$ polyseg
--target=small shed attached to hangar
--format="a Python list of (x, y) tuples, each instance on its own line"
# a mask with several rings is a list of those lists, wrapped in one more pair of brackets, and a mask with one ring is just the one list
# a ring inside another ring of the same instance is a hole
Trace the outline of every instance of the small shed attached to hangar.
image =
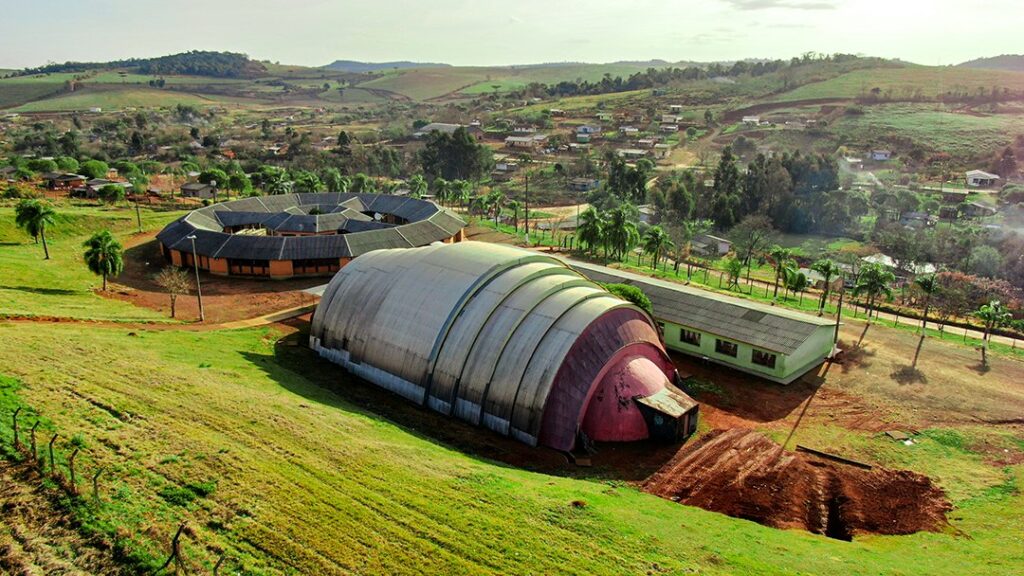
[(822, 363), (832, 352), (835, 321), (723, 295), (700, 289), (624, 271), (571, 260), (572, 266), (591, 279), (599, 282), (628, 284), (641, 289), (651, 300), (654, 316), (663, 329), (665, 344), (671, 349), (714, 362), (779, 383), (788, 384)]
[(531, 444), (571, 451), (581, 436), (596, 441), (631, 441), (653, 438), (676, 440), (696, 431), (697, 404), (673, 385), (678, 377), (649, 314), (610, 293), (553, 257), (504, 245), (466, 242), (409, 249), (378, 250), (356, 258), (330, 281), (312, 319), (309, 345), (323, 357), (345, 367), (348, 371), (416, 403)]

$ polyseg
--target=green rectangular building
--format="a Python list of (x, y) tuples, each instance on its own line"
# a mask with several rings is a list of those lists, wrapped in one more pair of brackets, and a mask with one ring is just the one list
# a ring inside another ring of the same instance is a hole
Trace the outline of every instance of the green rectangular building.
[(666, 346), (677, 351), (786, 385), (823, 363), (832, 354), (835, 321), (777, 307), (749, 301), (629, 272), (571, 260), (569, 264), (591, 279), (603, 283), (618, 283), (636, 286), (651, 299), (654, 317), (662, 328)]

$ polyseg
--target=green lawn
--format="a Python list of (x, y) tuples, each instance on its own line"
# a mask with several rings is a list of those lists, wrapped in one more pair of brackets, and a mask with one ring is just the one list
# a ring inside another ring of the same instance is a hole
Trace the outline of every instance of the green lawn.
[[(143, 567), (160, 559), (169, 534), (180, 520), (188, 519), (198, 535), (184, 546), (192, 561), (209, 569), (217, 557), (209, 549), (222, 548), (240, 570), (255, 574), (308, 573), (641, 574), (645, 573), (760, 574), (947, 574), (952, 569), (969, 574), (1007, 574), (1024, 560), (1015, 526), (1024, 521), (1022, 467), (992, 468), (942, 430), (928, 434), (915, 452), (900, 450), (873, 438), (854, 436), (845, 446), (846, 455), (877, 455), (882, 461), (940, 474), (956, 505), (952, 531), (900, 537), (866, 537), (849, 544), (799, 532), (775, 530), (642, 494), (622, 483), (547, 475), (504, 466), (467, 454), (352, 404), (352, 383), (334, 366), (314, 358), (304, 347), (276, 346), (273, 329), (212, 332), (144, 331), (132, 336), (123, 330), (62, 325), (0, 325), (0, 366), (23, 384), (17, 391), (9, 379), (0, 384), (0, 411), (22, 403), (41, 411), (64, 438), (78, 434), (87, 447), (80, 469), (111, 465), (104, 489), (106, 505), (81, 510), (88, 528), (112, 535), (117, 525), (122, 543)], [(820, 428), (816, 437), (843, 442), (842, 432)], [(0, 441), (9, 442), (9, 427), (3, 426)], [(341, 386), (339, 395), (322, 386)]]
[[(124, 302), (98, 296), (92, 291), (101, 285), (101, 279), (89, 272), (82, 260), (82, 242), (93, 232), (107, 227), (124, 239), (137, 230), (134, 211), (127, 208), (70, 207), (57, 205), (57, 223), (48, 230), (51, 260), (44, 260), (42, 246), (33, 244), (31, 238), (14, 225), (14, 210), (10, 207), (0, 207), (0, 269), (4, 270), (0, 283), (0, 316), (40, 316), (113, 321), (167, 321), (159, 312), (135, 307)], [(145, 230), (156, 230), (178, 216), (181, 212), (158, 212), (142, 210), (143, 224)]]
[(979, 86), (988, 89), (994, 86), (1005, 87), (1018, 91), (1024, 89), (1024, 73), (1016, 72), (950, 67), (909, 66), (902, 68), (877, 68), (852, 71), (833, 78), (804, 85), (776, 97), (773, 101), (784, 102), (807, 99), (832, 98), (854, 98), (869, 94), (873, 88), (879, 88), (883, 94), (889, 89), (893, 98), (905, 98), (913, 95), (915, 90), (920, 90), (921, 95), (928, 98), (959, 88), (974, 92)]
[(99, 107), (105, 110), (111, 110), (129, 107), (141, 108), (172, 107), (178, 104), (205, 106), (215, 105), (230, 100), (226, 98), (201, 96), (189, 93), (130, 85), (125, 87), (114, 87), (94, 90), (86, 89), (52, 98), (30, 102), (14, 108), (14, 112), (29, 112), (85, 110), (95, 107)]

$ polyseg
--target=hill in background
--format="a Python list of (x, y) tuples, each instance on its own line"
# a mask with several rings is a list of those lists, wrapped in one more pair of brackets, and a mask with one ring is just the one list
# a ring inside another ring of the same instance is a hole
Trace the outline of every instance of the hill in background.
[(430, 63), (406, 61), (378, 62), (380, 63), (354, 61), (350, 60), (337, 60), (321, 68), (329, 70), (356, 73), (362, 73), (382, 70), (397, 69), (438, 68), (451, 67), (451, 65), (442, 63)]
[(994, 57), (980, 58), (959, 64), (960, 67), (1024, 72), (1024, 55), (1002, 55)]

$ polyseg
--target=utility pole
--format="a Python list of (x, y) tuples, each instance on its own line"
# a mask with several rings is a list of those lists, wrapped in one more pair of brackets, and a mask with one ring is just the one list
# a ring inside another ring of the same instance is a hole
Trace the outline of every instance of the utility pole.
[(530, 212), (529, 203), (529, 173), (528, 168), (524, 176), (525, 180), (525, 223), (526, 243), (528, 247), (530, 243), (529, 234), (529, 216)]
[(186, 237), (191, 240), (192, 250), (192, 256), (196, 280), (197, 295), (199, 310), (199, 321), (204, 323), (205, 319), (204, 309), (202, 301), (200, 278), (198, 264), (198, 256), (195, 245), (196, 236), (194, 234)]
[(834, 338), (833, 340), (834, 348), (838, 341), (841, 321), (842, 308), (845, 291), (845, 285), (839, 292), (839, 300), (837, 305), (836, 322), (834, 332)]

